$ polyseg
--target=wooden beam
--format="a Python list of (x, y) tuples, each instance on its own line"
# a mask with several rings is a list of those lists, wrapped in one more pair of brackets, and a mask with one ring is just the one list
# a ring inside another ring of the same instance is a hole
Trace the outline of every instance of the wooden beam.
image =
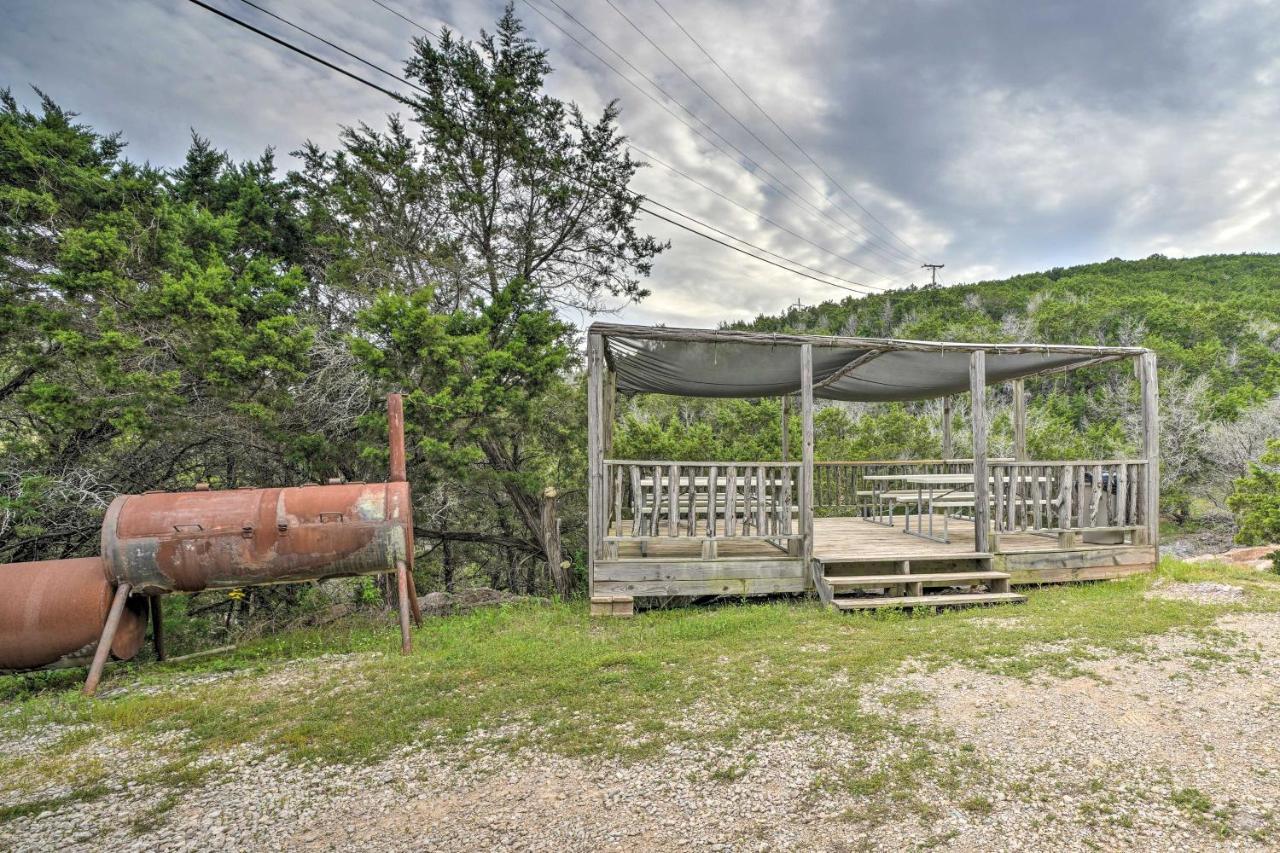
[(1013, 454), (1016, 461), (1026, 461), (1028, 457), (1026, 443), (1026, 402), (1024, 382), (1021, 378), (1011, 382), (1013, 401), (1012, 413), (1013, 421), (1013, 439), (1014, 443)]
[(948, 459), (953, 458), (952, 419), (953, 415), (952, 410), (952, 397), (948, 395), (942, 398), (942, 459)]
[(800, 370), (800, 387), (802, 430), (801, 485), (799, 500), (800, 512), (801, 552), (804, 559), (805, 577), (809, 575), (808, 569), (812, 560), (814, 541), (813, 498), (814, 476), (814, 412), (812, 347), (806, 344), (801, 347)]
[(598, 334), (589, 334), (588, 341), (588, 459), (589, 463), (588, 497), (589, 571), (589, 595), (595, 595), (595, 564), (603, 555), (603, 518), (605, 466), (604, 439), (604, 400), (605, 366), (603, 337)]
[(1040, 377), (1070, 372), (1080, 369), (1101, 365), (1133, 357), (1130, 353), (1114, 353), (1090, 359), (1086, 361), (1063, 365), (1059, 365), (1028, 375)]
[(824, 388), (851, 374), (855, 370), (883, 354), (887, 350), (873, 350), (861, 354), (835, 372), (816, 384), (814, 388)]
[(1159, 466), (1159, 408), (1156, 355), (1147, 350), (1137, 360), (1136, 364), (1141, 390), (1141, 403), (1143, 432), (1142, 439), (1143, 455), (1147, 461), (1143, 492), (1145, 497), (1145, 518), (1148, 536), (1147, 545), (1158, 546), (1159, 530), (1160, 485)]
[(990, 510), (987, 449), (988, 439), (987, 415), (985, 401), (986, 384), (985, 365), (985, 351), (977, 350), (970, 354), (970, 382), (975, 508), (975, 552), (988, 552), (990, 537)]
[(774, 346), (783, 345), (872, 349), (885, 351), (962, 352), (978, 351), (1011, 354), (1041, 353), (1046, 354), (1076, 354), (1096, 356), (1137, 356), (1144, 352), (1144, 348), (1021, 343), (942, 342), (838, 336), (810, 336), (742, 331), (660, 327), (605, 323), (592, 323), (589, 334), (639, 339), (715, 343), (735, 343)]

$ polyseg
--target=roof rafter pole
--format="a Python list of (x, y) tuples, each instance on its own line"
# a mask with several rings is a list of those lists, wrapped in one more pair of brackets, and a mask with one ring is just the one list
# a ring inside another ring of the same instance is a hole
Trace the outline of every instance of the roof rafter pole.
[(814, 388), (823, 388), (833, 384), (852, 373), (853, 371), (883, 354), (887, 350), (874, 350), (861, 354), (835, 372), (816, 384)]
[(605, 365), (603, 336), (591, 333), (588, 338), (588, 445), (589, 467), (588, 495), (589, 571), (589, 596), (594, 594), (594, 578), (596, 563), (602, 552), (603, 535), (602, 508), (604, 504), (604, 420), (604, 397)]
[(919, 351), (924, 352), (955, 351), (966, 352), (981, 351), (1010, 354), (1070, 354), (1123, 357), (1140, 355), (1145, 350), (1140, 347), (1120, 347), (1019, 343), (1004, 344), (965, 342), (942, 342), (833, 336), (810, 336), (742, 331), (639, 326), (622, 324), (593, 323), (588, 332), (610, 337), (713, 343), (736, 343), (775, 346), (780, 345), (810, 345), (816, 347), (841, 347), (895, 351)]
[(985, 399), (986, 385), (985, 351), (977, 350), (970, 354), (970, 383), (975, 509), (975, 551), (985, 553), (990, 551), (990, 506), (987, 449), (987, 415)]
[(941, 455), (943, 459), (953, 459), (952, 421), (952, 397), (950, 395), (942, 397), (942, 451)]
[(1134, 357), (1132, 353), (1114, 353), (1097, 357), (1087, 361), (1064, 365), (1059, 365), (1031, 374), (1027, 376), (1043, 377), (1062, 373), (1066, 373), (1085, 368), (1092, 367)]
[(1156, 356), (1154, 352), (1146, 351), (1135, 362), (1140, 384), (1142, 401), (1142, 452), (1146, 462), (1146, 475), (1144, 485), (1145, 506), (1144, 510), (1148, 544), (1157, 545), (1159, 540), (1160, 477), (1159, 472), (1159, 420), (1157, 370)]
[(1020, 378), (1011, 382), (1013, 401), (1013, 456), (1018, 462), (1027, 461), (1026, 430), (1026, 402), (1024, 381)]
[(814, 526), (813, 519), (814, 455), (814, 407), (812, 347), (806, 344), (801, 347), (800, 358), (800, 386), (802, 433), (801, 486), (799, 498), (803, 564), (805, 577), (810, 578), (813, 549)]

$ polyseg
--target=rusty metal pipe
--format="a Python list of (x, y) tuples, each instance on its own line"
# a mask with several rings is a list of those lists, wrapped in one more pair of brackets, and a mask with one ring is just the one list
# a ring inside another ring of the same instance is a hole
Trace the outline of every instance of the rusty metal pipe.
[[(22, 671), (47, 667), (83, 665), (91, 655), (107, 619), (112, 602), (113, 590), (100, 557), (92, 557), (0, 565), (0, 671)], [(136, 606), (140, 602), (132, 602), (110, 650), (117, 659), (129, 659), (141, 646), (144, 626)]]
[(117, 587), (108, 617), (102, 633), (82, 691), (84, 696), (94, 696), (110, 651), (110, 647), (120, 624), (131, 588), (130, 584), (122, 583)]
[(166, 659), (161, 598), (158, 594), (149, 597), (154, 649), (156, 654), (157, 660), (162, 661)]
[(400, 393), (390, 393), (387, 398), (388, 434), (390, 463), (389, 468), (389, 481), (394, 482), (407, 482), (407, 471), (404, 426), (403, 399)]
[(412, 644), (410, 630), (410, 582), (405, 561), (397, 560), (398, 610), (402, 642), (401, 655), (409, 655), (412, 650)]

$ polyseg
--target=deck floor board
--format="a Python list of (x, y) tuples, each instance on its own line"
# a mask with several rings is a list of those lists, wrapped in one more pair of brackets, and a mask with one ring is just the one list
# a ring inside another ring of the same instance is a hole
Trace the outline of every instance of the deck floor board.
[[(967, 556), (975, 553), (973, 523), (955, 517), (949, 520), (949, 543), (942, 543), (904, 533), (899, 516), (892, 527), (853, 517), (814, 518), (814, 558), (826, 561), (842, 557), (862, 559), (922, 559)], [(777, 557), (786, 555), (781, 549), (766, 542), (743, 540), (732, 537), (722, 537), (717, 540), (718, 557)], [(653, 558), (701, 558), (701, 542), (682, 537), (663, 537), (648, 543), (646, 556)], [(1000, 553), (1050, 552), (1059, 550), (1055, 538), (1030, 534), (1002, 534), (999, 538)], [(637, 542), (622, 542), (619, 546), (619, 559), (638, 558), (642, 554)], [(941, 534), (941, 521), (939, 517), (934, 524), (935, 533)]]

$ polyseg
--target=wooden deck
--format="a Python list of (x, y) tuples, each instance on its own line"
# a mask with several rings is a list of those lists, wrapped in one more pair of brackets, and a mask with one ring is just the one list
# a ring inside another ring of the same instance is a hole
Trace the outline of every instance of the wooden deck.
[[(857, 517), (814, 518), (814, 570), (820, 576), (880, 575), (910, 566), (912, 572), (998, 571), (1008, 573), (1011, 585), (1116, 578), (1153, 569), (1158, 556), (1153, 545), (1082, 543), (1063, 548), (1055, 537), (1022, 533), (1003, 534), (994, 540), (994, 552), (976, 552), (973, 523), (954, 518), (949, 521), (949, 542), (944, 543), (906, 534), (898, 521), (892, 528)], [(715, 559), (704, 559), (701, 541), (677, 536), (653, 538), (644, 543), (624, 541), (618, 545), (617, 558), (596, 561), (595, 592), (607, 595), (666, 596), (748, 595), (807, 591), (813, 587), (803, 559), (768, 541), (734, 538), (718, 538)]]

